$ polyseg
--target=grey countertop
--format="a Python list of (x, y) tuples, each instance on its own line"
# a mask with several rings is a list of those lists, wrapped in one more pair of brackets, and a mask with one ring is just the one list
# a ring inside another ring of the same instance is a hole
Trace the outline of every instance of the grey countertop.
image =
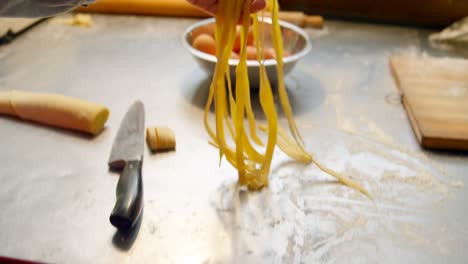
[[(461, 153), (423, 151), (417, 144), (388, 68), (388, 57), (393, 54), (412, 54), (453, 55), (434, 50), (426, 43), (429, 31), (413, 28), (334, 21), (327, 21), (324, 30), (307, 29), (313, 46), (310, 54), (299, 63), (286, 80), (296, 118), (309, 150), (313, 152), (316, 159), (362, 183), (375, 198), (374, 202), (339, 184), (312, 165), (305, 166), (292, 162), (279, 151), (275, 154), (269, 186), (260, 192), (250, 193), (236, 189), (236, 172), (225, 162), (218, 166), (217, 150), (210, 146), (202, 121), (209, 80), (180, 42), (182, 31), (197, 20), (168, 18), (93, 15), (94, 25), (91, 29), (64, 25), (58, 17), (41, 24), (9, 45), (0, 47), (0, 90), (17, 89), (58, 93), (101, 103), (109, 107), (111, 114), (105, 130), (95, 138), (0, 116), (0, 255), (59, 263), (405, 263), (465, 263), (468, 258), (468, 195), (464, 186), (468, 165), (468, 155)], [(107, 163), (109, 152), (120, 122), (128, 107), (136, 98), (145, 102), (147, 126), (165, 125), (174, 129), (177, 139), (177, 151), (152, 155), (146, 149), (143, 172), (145, 209), (137, 236), (118, 234), (108, 219), (114, 200), (118, 175), (108, 172)]]

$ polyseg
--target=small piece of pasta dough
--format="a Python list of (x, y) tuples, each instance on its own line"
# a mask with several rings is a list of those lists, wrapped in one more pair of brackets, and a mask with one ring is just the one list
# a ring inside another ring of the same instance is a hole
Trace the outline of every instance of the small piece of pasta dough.
[(176, 146), (176, 142), (175, 135), (172, 129), (165, 127), (148, 127), (146, 130), (146, 139), (147, 143), (151, 150), (155, 152), (158, 151), (163, 151), (174, 150)]

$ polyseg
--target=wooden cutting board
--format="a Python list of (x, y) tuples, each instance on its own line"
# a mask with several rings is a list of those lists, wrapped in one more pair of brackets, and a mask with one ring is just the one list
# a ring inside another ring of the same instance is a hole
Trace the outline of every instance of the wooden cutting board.
[(468, 150), (468, 60), (447, 58), (397, 56), (390, 58), (390, 67), (395, 80), (402, 93), (403, 103), (408, 115), (418, 140), (423, 147), (438, 149)]

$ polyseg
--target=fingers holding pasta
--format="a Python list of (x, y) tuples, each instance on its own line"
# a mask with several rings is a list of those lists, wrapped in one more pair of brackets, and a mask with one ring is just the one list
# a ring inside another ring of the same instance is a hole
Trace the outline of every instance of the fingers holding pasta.
[[(191, 3), (201, 8), (211, 15), (215, 15), (217, 11), (218, 5), (219, 0), (187, 0)], [(258, 12), (259, 11), (265, 8), (266, 4), (265, 0), (253, 0), (251, 4), (251, 8), (250, 9), (252, 13)]]

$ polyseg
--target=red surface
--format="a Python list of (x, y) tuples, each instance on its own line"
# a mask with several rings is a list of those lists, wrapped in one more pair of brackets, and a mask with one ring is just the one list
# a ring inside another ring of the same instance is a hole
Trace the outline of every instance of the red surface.
[(41, 264), (43, 263), (31, 261), (25, 260), (16, 259), (7, 257), (0, 256), (0, 264), (9, 264), (7, 263), (16, 264)]

